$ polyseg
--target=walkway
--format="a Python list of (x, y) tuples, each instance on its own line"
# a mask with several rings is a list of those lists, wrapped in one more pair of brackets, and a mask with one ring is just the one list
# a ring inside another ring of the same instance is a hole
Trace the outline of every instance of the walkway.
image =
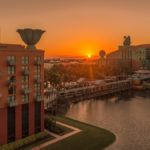
[(31, 149), (32, 150), (38, 150), (49, 145), (64, 139), (78, 133), (82, 131), (82, 130), (79, 129), (69, 125), (62, 123), (57, 121), (56, 123), (66, 127), (72, 129), (73, 131), (66, 134), (62, 136), (55, 134), (46, 130), (48, 134), (49, 134), (55, 137), (55, 139), (49, 141), (42, 144)]

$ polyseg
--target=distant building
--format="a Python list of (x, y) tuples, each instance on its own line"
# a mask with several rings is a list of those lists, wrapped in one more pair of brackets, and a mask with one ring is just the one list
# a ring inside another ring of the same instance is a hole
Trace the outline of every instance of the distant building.
[(43, 100), (44, 92), (43, 82), (44, 76), (44, 67), (43, 63), (44, 59), (44, 50), (28, 50), (23, 46), (19, 45), (7, 44), (0, 44), (0, 57), (1, 55), (0, 62), (0, 145), (6, 144), (8, 143), (44, 130), (44, 104)]
[[(131, 66), (134, 70), (137, 70), (141, 68), (150, 69), (150, 44), (136, 45), (126, 45), (124, 44), (123, 46), (119, 46), (117, 50), (108, 54), (107, 53), (106, 60), (106, 64), (113, 65), (120, 65), (122, 64)], [(130, 44), (130, 41), (129, 42)]]
[(48, 62), (44, 62), (44, 69), (51, 69), (52, 68), (54, 64)]

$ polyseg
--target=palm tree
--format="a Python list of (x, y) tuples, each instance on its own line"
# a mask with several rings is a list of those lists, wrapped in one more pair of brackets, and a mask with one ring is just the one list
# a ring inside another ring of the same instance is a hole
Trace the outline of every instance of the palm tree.
[(106, 53), (104, 50), (100, 50), (99, 55), (101, 58), (105, 58), (103, 57), (107, 54)]

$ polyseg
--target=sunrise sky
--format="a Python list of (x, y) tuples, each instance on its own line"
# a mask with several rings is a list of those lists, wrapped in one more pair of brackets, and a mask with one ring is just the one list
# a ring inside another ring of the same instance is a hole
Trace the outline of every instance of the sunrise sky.
[(124, 34), (125, 35), (130, 35), (131, 37), (132, 44), (139, 44), (150, 43), (150, 0), (0, 0), (0, 30), (1, 28), (0, 41), (2, 43), (15, 43), (23, 44), (20, 37), (16, 32), (16, 28), (38, 28), (46, 30), (44, 34), (37, 47), (46, 50), (45, 57), (58, 56), (88, 56), (88, 54), (94, 55), (98, 55), (98, 51), (103, 48), (108, 54), (108, 52), (116, 50), (118, 46), (122, 44)]

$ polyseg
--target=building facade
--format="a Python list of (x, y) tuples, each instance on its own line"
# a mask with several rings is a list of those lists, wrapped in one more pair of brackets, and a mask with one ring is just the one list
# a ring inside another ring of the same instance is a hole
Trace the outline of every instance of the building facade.
[(44, 77), (44, 50), (27, 50), (24, 46), (20, 45), (8, 44), (0, 44), (0, 145), (6, 144), (13, 141), (20, 139), (33, 134), (44, 130), (44, 103), (43, 99), (44, 95), (44, 89), (43, 85)]
[(113, 65), (122, 64), (131, 65), (131, 67), (135, 70), (142, 68), (150, 69), (149, 67), (150, 63), (150, 44), (143, 44), (145, 45), (127, 46), (119, 46), (118, 50), (111, 53), (107, 55), (107, 61), (108, 63)]

